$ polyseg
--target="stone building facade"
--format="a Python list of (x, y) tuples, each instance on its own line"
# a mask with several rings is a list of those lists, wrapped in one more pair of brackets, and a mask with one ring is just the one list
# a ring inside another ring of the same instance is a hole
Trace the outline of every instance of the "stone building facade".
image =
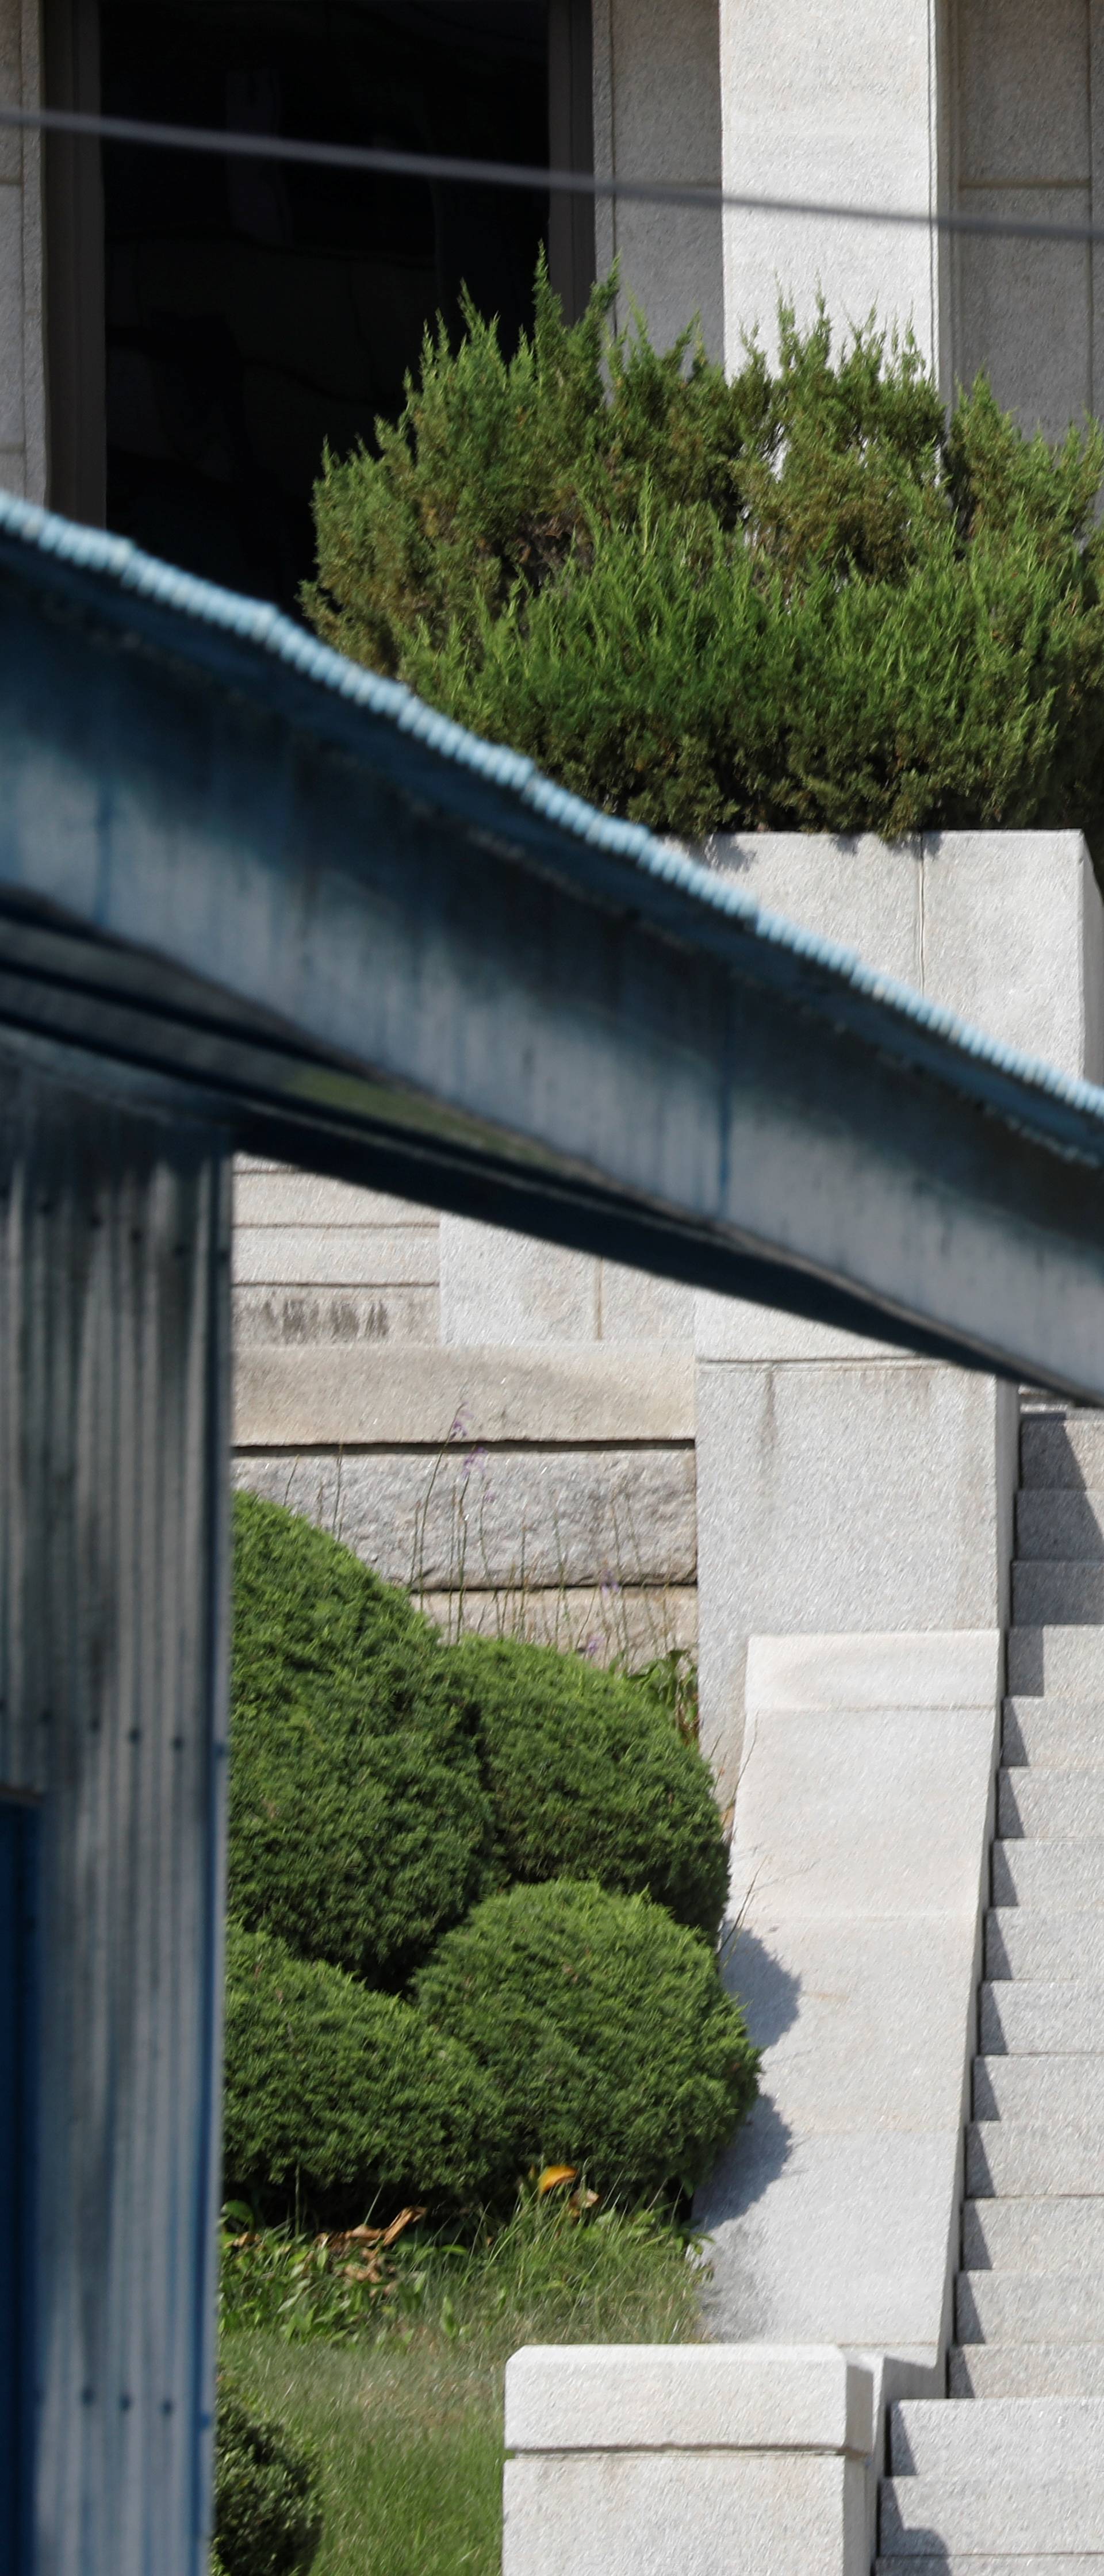
[[(924, 217), (953, 210), (1074, 224), (1099, 220), (1104, 202), (1104, 17), (1099, 0), (1054, 0), (1044, 11), (1025, 0), (671, 0), (555, 0), (535, 13), (548, 28), (548, 145), (557, 161), (593, 162), (599, 173), (719, 187), (750, 197), (823, 201), (920, 217), (906, 228), (746, 211), (702, 212), (599, 202), (593, 237), (554, 214), (553, 267), (575, 303), (590, 262), (603, 274), (614, 256), (661, 339), (700, 313), (709, 346), (732, 361), (748, 328), (769, 328), (779, 290), (807, 312), (819, 288), (838, 317), (907, 320), (945, 386), (989, 367), (999, 396), (1056, 435), (1087, 408), (1104, 408), (1101, 253), (1084, 244), (961, 239), (931, 233)], [(0, 145), (0, 468), (5, 484), (60, 505), (103, 502), (94, 451), (103, 438), (103, 201), (89, 149), (10, 130)], [(101, 75), (101, 24), (115, 26), (122, 0), (1, 0), (0, 99), (12, 105), (119, 106), (118, 90)], [(271, 127), (291, 122), (274, 88), (266, 108), (262, 74), (226, 77), (223, 117)], [(481, 40), (491, 53), (531, 0), (483, 0)], [(280, 209), (254, 206), (240, 220), (279, 249)], [(265, 8), (241, 0), (257, 62), (266, 54)], [(334, 15), (326, 84), (340, 87), (342, 22)], [(423, 43), (432, 0), (413, 0), (410, 43)], [(211, 14), (193, 0), (199, 54)], [(170, 0), (150, 0), (145, 22), (155, 24)], [(112, 44), (126, 47), (125, 18)]]
[[(1044, 10), (1021, 0), (718, 0), (686, 0), (670, 10), (658, 0), (594, 0), (596, 166), (710, 185), (747, 197), (817, 201), (909, 213), (965, 213), (1066, 224), (1099, 223), (1104, 209), (1104, 18), (1096, 0), (1059, 0)], [(780, 289), (807, 314), (820, 288), (837, 317), (907, 320), (945, 389), (987, 367), (999, 398), (1054, 435), (1104, 400), (1100, 249), (935, 235), (924, 223), (904, 228), (732, 211), (722, 218), (619, 205), (598, 212), (598, 268), (618, 253), (626, 280), (661, 330), (673, 333), (697, 304), (712, 348), (732, 362), (746, 329), (769, 326)]]

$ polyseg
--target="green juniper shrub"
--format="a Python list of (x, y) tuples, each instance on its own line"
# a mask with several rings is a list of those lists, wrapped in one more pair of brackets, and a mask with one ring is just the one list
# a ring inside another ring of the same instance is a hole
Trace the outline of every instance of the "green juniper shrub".
[(782, 311), (776, 364), (753, 343), (730, 380), (689, 333), (667, 352), (653, 350), (641, 320), (611, 336), (612, 281), (596, 289), (584, 318), (567, 328), (542, 269), (537, 278), (534, 333), (509, 357), (470, 307), (460, 347), (427, 337), (401, 420), (343, 459), (327, 453), (315, 500), (319, 576), (303, 599), (318, 632), (344, 652), (400, 678), (475, 731), (507, 742), (591, 801), (670, 833), (761, 827), (907, 834), (922, 828), (1075, 823), (1101, 840), (1104, 823), (1104, 535), (1094, 513), (1104, 471), (1104, 435), (1090, 423), (1053, 450), (1000, 412), (984, 379), (959, 398), (950, 423), (915, 345), (867, 326), (837, 348), (824, 312), (805, 333)]
[(723, 1912), (727, 1881), (726, 1848), (709, 1769), (698, 1751), (681, 1737), (655, 1690), (575, 1656), (514, 1640), (491, 1641), (472, 1637), (453, 1649), (453, 1682), (471, 1712), (493, 1800), (498, 1840), (508, 1879), (531, 1882), (564, 1877), (594, 1880), (614, 1893), (645, 1893), (713, 1941)]
[(254, 2416), (224, 2383), (219, 2383), (215, 2435), (215, 2545), (211, 2576), (272, 2576), (304, 2576), (315, 2560), (324, 2527), (319, 2481), (312, 2454), (279, 2423)]
[(324, 1962), (303, 1962), (273, 1935), (230, 1926), (227, 1971), (224, 2171), (228, 2190), (249, 2200), (264, 2217), (282, 2219), (303, 2207), (317, 2224), (359, 2222), (378, 2201), (388, 2218), (400, 2203), (417, 2200), (445, 2213), (479, 2205), (513, 2168), (510, 2129), (494, 2078), (477, 2065), (465, 2047), (400, 1998), (367, 1990), (355, 1979)]
[(429, 2022), (462, 2046), (490, 2077), (504, 2102), (518, 2167), (562, 2161), (582, 2170), (600, 2194), (632, 2201), (700, 2181), (755, 2097), (758, 2059), (738, 2007), (724, 1993), (713, 1956), (702, 1940), (645, 1897), (614, 1895), (594, 1885), (563, 1879), (491, 1896), (443, 1940), (416, 1982), (419, 2005)]
[(302, 1957), (328, 1960), (381, 1987), (399, 1988), (445, 1929), (492, 1885), (492, 1816), (471, 1737), (448, 1689), (442, 1642), (404, 1594), (385, 1584), (337, 1541), (275, 1504), (243, 1492), (236, 1499), (230, 1805), (230, 1900), (241, 1922), (274, 1931)]

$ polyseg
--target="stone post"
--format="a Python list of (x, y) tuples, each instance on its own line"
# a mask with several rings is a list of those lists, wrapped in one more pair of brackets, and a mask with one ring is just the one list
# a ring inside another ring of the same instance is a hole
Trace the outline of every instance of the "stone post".
[[(722, 135), (716, 0), (593, 0), (594, 168), (600, 174), (719, 190), (722, 177)], [(719, 359), (724, 347), (722, 230), (719, 212), (599, 200), (596, 209), (596, 268), (601, 279), (617, 259), (622, 291), (618, 319), (628, 318), (630, 297), (642, 305), (655, 345), (666, 346), (698, 316), (709, 355)]]
[(503, 2576), (776, 2576), (868, 2576), (875, 2382), (871, 2370), (832, 2349), (705, 2346), (528, 2348), (507, 2365)]
[[(697, 1420), (700, 1667), (704, 1740), (727, 1796), (734, 1792), (742, 1755), (746, 1644), (751, 1636), (993, 1630), (1006, 1626), (1017, 1411), (1014, 1389), (772, 1311), (705, 1294), (697, 1299)], [(814, 836), (760, 835), (716, 845), (713, 855), (762, 904), (858, 950), (866, 960), (992, 1034), (1072, 1073), (1098, 1079), (1102, 1068), (1101, 1001), (1104, 984), (1104, 913), (1083, 840), (1075, 833), (935, 834), (903, 847)]]

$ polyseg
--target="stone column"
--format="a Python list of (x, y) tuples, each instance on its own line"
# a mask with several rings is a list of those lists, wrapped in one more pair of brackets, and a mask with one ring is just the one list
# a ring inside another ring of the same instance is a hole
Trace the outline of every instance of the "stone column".
[[(720, 67), (724, 189), (753, 196), (935, 212), (945, 201), (947, 153), (944, 0), (720, 0)], [(737, 365), (743, 333), (759, 326), (769, 346), (780, 291), (807, 322), (820, 289), (839, 323), (861, 323), (874, 308), (882, 322), (911, 323), (922, 352), (942, 380), (949, 374), (947, 262), (928, 230), (732, 212), (724, 221), (724, 341), (727, 364)]]
[[(1104, 7), (1101, 0), (1056, 0), (1046, 9), (1024, 8), (1019, 0), (984, 0), (955, 10), (952, 59), (954, 203), (966, 213), (1067, 225), (1101, 222), (1104, 177)], [(954, 370), (968, 385), (983, 367), (1001, 404), (1016, 409), (1025, 427), (1058, 438), (1087, 411), (1104, 409), (1104, 259), (1090, 244), (964, 238), (954, 245)]]
[[(723, 167), (716, 0), (593, 0), (594, 168), (600, 174), (719, 189)], [(718, 213), (599, 200), (596, 209), (596, 268), (601, 279), (617, 259), (622, 290), (617, 318), (627, 319), (631, 297), (641, 304), (656, 346), (668, 345), (698, 315), (709, 354), (720, 358), (724, 344), (721, 218)]]

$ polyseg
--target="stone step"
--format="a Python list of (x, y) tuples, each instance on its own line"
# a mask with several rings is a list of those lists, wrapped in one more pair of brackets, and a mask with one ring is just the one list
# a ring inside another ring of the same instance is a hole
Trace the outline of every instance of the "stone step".
[(947, 2358), (947, 2396), (984, 2398), (986, 2406), (997, 2397), (1104, 2397), (1104, 2343), (953, 2343)]
[(1016, 1555), (1019, 1562), (1050, 1561), (1104, 1563), (1104, 1487), (1052, 1489), (1032, 1487), (1019, 1491), (1016, 1504)]
[(1019, 1626), (1028, 1628), (1099, 1623), (1104, 1617), (1104, 1561), (1015, 1561), (1012, 1571), (1012, 1618)]
[(1056, 1769), (1091, 1768), (1104, 1763), (1104, 1698), (1077, 1700), (1047, 1696), (1005, 1699), (1002, 1738), (1002, 1760), (1006, 1766)]
[(1009, 1906), (1035, 1908), (1043, 1911), (1095, 1913), (1104, 1909), (1104, 1839), (1071, 1838), (1049, 1841), (994, 1841), (991, 1862), (991, 1897), (994, 1908)]
[[(966, 2200), (963, 2209), (961, 2258), (964, 2271), (998, 2270), (1032, 2274), (1074, 2272), (1082, 2263), (1088, 2270), (1104, 2272), (1104, 2197), (1037, 2198)], [(1104, 2315), (1099, 2328), (1104, 2339)]]
[(998, 2485), (1011, 2478), (1029, 2486), (1051, 2475), (1057, 2465), (1063, 2474), (1083, 2466), (1104, 2481), (1104, 2404), (1090, 2397), (1065, 2401), (999, 2401), (988, 2407), (982, 2420), (966, 2408), (939, 2399), (906, 2398), (892, 2402), (888, 2411), (887, 2467), (891, 2478), (972, 2480), (981, 2468)]
[[(1017, 2460), (1014, 2449), (997, 2459), (988, 2419), (1002, 2404), (997, 2400), (980, 2421), (971, 2407), (970, 2460), (956, 2473), (894, 2476), (881, 2481), (879, 2527), (881, 2554), (891, 2557), (1006, 2555), (1015, 2556), (1104, 2555), (1104, 2470), (1097, 2452), (1071, 2453), (1063, 2439), (1045, 2433), (1046, 2458)], [(1065, 2401), (1022, 2401), (1017, 2412), (1056, 2415)], [(945, 2403), (940, 2410), (952, 2417), (959, 2409)]]
[(1104, 1767), (1079, 1769), (1002, 1769), (998, 1776), (997, 1831), (1000, 1838), (1038, 1840), (1104, 1838)]
[(1037, 2120), (973, 2121), (966, 2128), (966, 2193), (975, 2198), (1002, 2197), (1093, 2196), (1104, 2191), (1104, 2143), (1098, 2119), (1079, 2121), (1049, 2116)]
[(1012, 1697), (1028, 1696), (1065, 1697), (1081, 1700), (1104, 1696), (1104, 1631), (1079, 1624), (1016, 1625), (1008, 1631), (1007, 1686)]
[(1084, 2266), (1075, 2272), (1034, 2275), (992, 2270), (959, 2273), (955, 2293), (956, 2336), (959, 2345), (989, 2344), (1086, 2345), (1104, 2333), (1104, 2274)]
[(989, 1981), (1006, 1982), (1018, 1978), (1054, 1982), (1075, 1979), (1104, 1979), (1104, 1913), (1046, 1911), (1030, 1906), (992, 1908), (986, 1916), (984, 1950), (985, 1976)]
[(1026, 2057), (993, 2055), (975, 2057), (973, 2064), (973, 2119), (980, 2122), (1069, 2121), (1075, 2123), (1099, 2121), (1104, 2146), (1104, 2057), (1080, 2054), (1057, 2054)]
[(980, 1990), (979, 2047), (985, 2056), (1052, 2057), (1098, 2057), (1104, 2049), (1104, 1982), (1085, 1977), (1054, 1981), (1019, 1979), (983, 1983)]
[[(1096, 2122), (1058, 2121), (973, 2121), (966, 2129), (966, 2189), (977, 2199), (1094, 2197), (1104, 2191), (1104, 2146)], [(1053, 2150), (1049, 2164), (1046, 2157), (1048, 2137)]]
[(1104, 1415), (1089, 1410), (1063, 1416), (1026, 1414), (1021, 1423), (1020, 1474), (1022, 1490), (1045, 1487), (1066, 1489), (1104, 1487)]

